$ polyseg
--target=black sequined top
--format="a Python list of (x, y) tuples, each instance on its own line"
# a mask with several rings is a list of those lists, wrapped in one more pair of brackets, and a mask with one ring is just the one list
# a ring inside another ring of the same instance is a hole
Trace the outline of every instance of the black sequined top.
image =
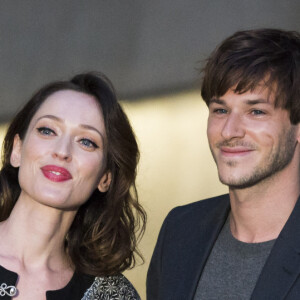
[[(46, 299), (49, 300), (124, 300), (141, 300), (137, 292), (128, 280), (122, 274), (113, 276), (103, 277), (96, 277), (75, 272), (68, 284), (64, 288), (57, 290), (46, 291)], [(17, 294), (16, 283), (19, 275), (0, 266), (0, 300), (18, 299), (19, 297), (11, 298)]]

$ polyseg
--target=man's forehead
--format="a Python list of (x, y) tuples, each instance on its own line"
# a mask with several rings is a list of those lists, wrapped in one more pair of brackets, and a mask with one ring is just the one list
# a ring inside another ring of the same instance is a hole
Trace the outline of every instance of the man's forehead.
[(215, 103), (219, 104), (223, 104), (227, 102), (232, 100), (237, 101), (241, 101), (245, 103), (246, 104), (252, 105), (262, 103), (266, 103), (274, 105), (275, 101), (275, 95), (274, 91), (269, 89), (269, 88), (264, 87), (264, 88), (259, 87), (252, 90), (246, 91), (242, 93), (238, 92), (233, 88), (229, 89), (224, 95), (212, 97), (209, 104)]
[[(268, 98), (260, 98), (244, 97), (246, 98), (241, 97), (241, 99), (234, 99), (232, 100), (243, 102), (243, 103), (248, 105), (263, 104), (268, 104), (273, 105), (274, 103), (274, 101), (270, 101), (270, 99)], [(221, 104), (226, 104), (227, 102), (231, 100), (230, 98), (229, 100), (227, 95), (226, 97), (222, 98), (223, 97), (217, 98), (212, 98), (210, 102), (210, 104), (214, 104), (212, 103), (223, 105)]]

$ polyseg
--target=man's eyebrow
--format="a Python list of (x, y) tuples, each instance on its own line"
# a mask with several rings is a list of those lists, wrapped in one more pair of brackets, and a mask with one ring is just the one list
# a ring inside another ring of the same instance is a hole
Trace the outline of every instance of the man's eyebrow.
[[(104, 136), (103, 135), (99, 130), (94, 127), (90, 125), (85, 124), (81, 124), (78, 126), (84, 129), (91, 130), (96, 132), (100, 135), (103, 140), (104, 140)], [(45, 115), (40, 117), (35, 121), (37, 122), (42, 119), (45, 118), (51, 119), (58, 122), (62, 123), (64, 122), (63, 119), (60, 118), (56, 116), (52, 115)]]
[(257, 99), (250, 99), (246, 101), (246, 104), (251, 105), (253, 105), (263, 103), (267, 104), (271, 103), (266, 99), (261, 98)]
[[(244, 102), (248, 105), (253, 105), (262, 103), (266, 104), (270, 104), (270, 100), (269, 102), (268, 100), (263, 98), (258, 98), (260, 99), (249, 99)], [(222, 105), (226, 105), (226, 102), (223, 100), (219, 98), (212, 98), (209, 103), (209, 104), (214, 103)]]
[(209, 102), (209, 104), (214, 103), (222, 105), (226, 104), (225, 103), (225, 101), (221, 99), (217, 98), (212, 98)]

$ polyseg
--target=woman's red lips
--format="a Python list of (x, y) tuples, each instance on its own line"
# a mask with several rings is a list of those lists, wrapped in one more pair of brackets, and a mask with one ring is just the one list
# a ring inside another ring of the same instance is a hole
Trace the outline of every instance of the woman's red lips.
[(56, 182), (60, 182), (65, 181), (72, 179), (72, 176), (68, 170), (64, 168), (54, 165), (47, 165), (41, 168), (41, 169), (45, 177), (52, 181)]

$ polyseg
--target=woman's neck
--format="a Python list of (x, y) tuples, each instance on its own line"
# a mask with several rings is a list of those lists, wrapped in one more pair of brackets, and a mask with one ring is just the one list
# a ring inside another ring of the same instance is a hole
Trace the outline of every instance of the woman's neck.
[(25, 268), (48, 268), (52, 270), (57, 270), (70, 266), (70, 262), (64, 249), (64, 245), (65, 237), (71, 225), (77, 211), (64, 211), (44, 205), (30, 199), (23, 194), (21, 194), (14, 207), (9, 218), (0, 224), (0, 232), (2, 243), (0, 250), (0, 256), (4, 256), (8, 255), (14, 258)]

